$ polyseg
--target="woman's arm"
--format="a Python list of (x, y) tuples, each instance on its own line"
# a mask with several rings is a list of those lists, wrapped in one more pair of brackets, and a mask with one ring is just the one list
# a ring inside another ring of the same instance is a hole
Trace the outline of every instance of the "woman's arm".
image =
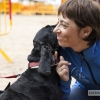
[(70, 91), (71, 77), (69, 73), (69, 66), (72, 64), (67, 61), (66, 62), (62, 56), (60, 56), (60, 61), (57, 66), (56, 69), (57, 72), (60, 78), (60, 86), (62, 90), (63, 94), (62, 100), (66, 100), (70, 92)]

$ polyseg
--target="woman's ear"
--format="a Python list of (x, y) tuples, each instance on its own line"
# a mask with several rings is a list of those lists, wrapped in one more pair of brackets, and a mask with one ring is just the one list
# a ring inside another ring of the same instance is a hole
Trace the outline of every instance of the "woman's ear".
[(91, 34), (92, 30), (92, 27), (88, 26), (87, 25), (84, 29), (83, 27), (83, 31), (84, 35), (83, 33), (83, 38), (87, 37)]

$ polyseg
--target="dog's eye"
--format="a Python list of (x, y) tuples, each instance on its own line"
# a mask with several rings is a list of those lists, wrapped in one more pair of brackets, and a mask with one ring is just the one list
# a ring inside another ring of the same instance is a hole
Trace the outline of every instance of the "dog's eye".
[(43, 46), (50, 51), (50, 47), (49, 49), (48, 45)]
[(32, 42), (37, 45), (40, 45), (40, 43), (36, 41)]
[(36, 42), (37, 45), (40, 45), (39, 42)]

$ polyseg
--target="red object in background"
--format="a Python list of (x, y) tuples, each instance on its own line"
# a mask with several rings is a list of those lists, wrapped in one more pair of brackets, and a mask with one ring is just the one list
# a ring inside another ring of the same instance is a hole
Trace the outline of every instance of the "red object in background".
[(10, 20), (12, 20), (12, 10), (11, 12), (12, 9), (11, 0), (9, 0), (9, 12)]

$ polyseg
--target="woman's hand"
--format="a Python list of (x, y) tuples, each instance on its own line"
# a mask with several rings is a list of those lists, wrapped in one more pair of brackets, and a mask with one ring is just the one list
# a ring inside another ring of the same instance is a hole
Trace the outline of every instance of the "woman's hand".
[[(67, 81), (69, 80), (69, 70), (68, 66), (70, 66), (72, 64), (67, 61), (66, 62), (62, 56), (60, 56), (60, 61), (57, 66), (56, 69), (56, 70), (58, 74), (62, 80)], [(55, 57), (57, 58), (57, 53), (55, 53), (56, 56)]]

